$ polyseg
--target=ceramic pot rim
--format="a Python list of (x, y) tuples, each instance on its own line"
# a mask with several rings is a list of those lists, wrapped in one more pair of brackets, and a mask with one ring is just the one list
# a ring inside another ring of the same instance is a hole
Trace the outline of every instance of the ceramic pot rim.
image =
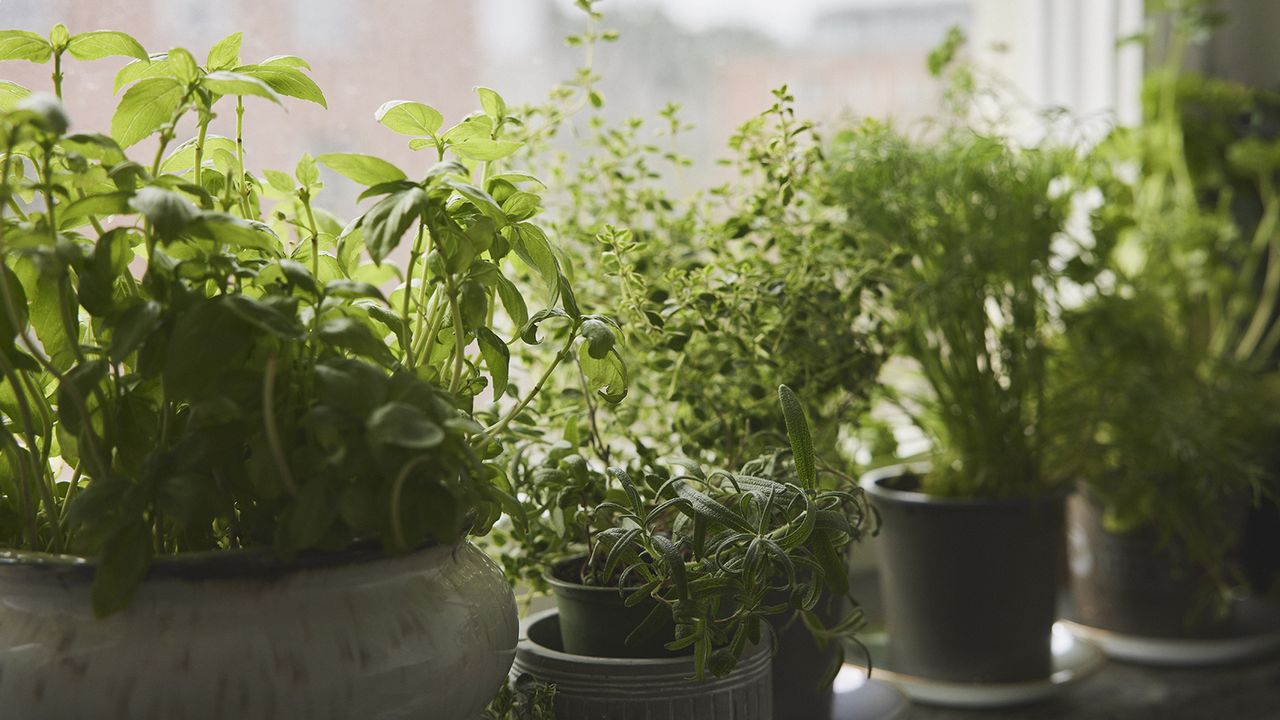
[[(274, 579), (305, 571), (366, 563), (410, 555), (436, 547), (438, 543), (430, 541), (401, 556), (390, 555), (375, 541), (361, 541), (341, 551), (307, 550), (290, 559), (280, 558), (272, 548), (265, 547), (193, 552), (153, 558), (146, 579), (210, 580), (215, 579)], [(0, 573), (15, 570), (42, 572), (62, 577), (91, 580), (96, 571), (98, 559), (74, 555), (17, 550), (0, 550)]]
[(886, 466), (869, 471), (862, 476), (859, 483), (863, 490), (878, 501), (903, 505), (961, 508), (1000, 508), (1060, 503), (1072, 492), (1070, 487), (1050, 489), (1035, 496), (1002, 498), (936, 496), (916, 490), (904, 490), (893, 487), (889, 484), (908, 474), (917, 475), (927, 474), (932, 468), (932, 463), (925, 461)]

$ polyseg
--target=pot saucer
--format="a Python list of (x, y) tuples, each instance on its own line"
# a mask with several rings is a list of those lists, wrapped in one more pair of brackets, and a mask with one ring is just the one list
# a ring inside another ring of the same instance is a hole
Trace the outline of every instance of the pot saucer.
[(893, 686), (878, 679), (868, 679), (864, 669), (845, 664), (835, 679), (833, 685), (834, 695), (832, 720), (899, 720), (906, 717), (910, 705), (905, 695)]
[(1110, 657), (1117, 660), (1152, 665), (1175, 667), (1190, 667), (1234, 663), (1280, 650), (1280, 606), (1258, 598), (1244, 597), (1236, 601), (1231, 622), (1224, 636), (1207, 638), (1164, 638), (1126, 634), (1089, 626), (1072, 621), (1062, 621), (1076, 635), (1096, 643)]
[[(1097, 671), (1105, 664), (1106, 656), (1093, 642), (1074, 636), (1062, 623), (1055, 623), (1052, 637), (1052, 671), (1050, 676), (1041, 680), (1000, 683), (968, 683), (936, 680), (894, 671), (889, 653), (888, 634), (883, 632), (859, 636), (872, 656), (873, 678), (894, 685), (913, 701), (927, 704), (971, 708), (996, 708), (1031, 703), (1060, 693)], [(860, 672), (864, 671), (856, 660), (858, 654), (850, 652), (855, 661), (851, 664)]]

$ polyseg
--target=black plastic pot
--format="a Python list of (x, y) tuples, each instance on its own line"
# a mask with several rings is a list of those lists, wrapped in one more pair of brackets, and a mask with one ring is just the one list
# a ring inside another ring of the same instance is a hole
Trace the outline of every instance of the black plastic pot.
[(883, 599), (893, 667), (896, 672), (951, 682), (1017, 682), (1048, 678), (1051, 670), (1051, 631), (1056, 613), (1056, 587), (1063, 537), (1063, 494), (1030, 499), (987, 500), (936, 497), (919, 492), (919, 477), (901, 468), (888, 468), (866, 475), (862, 484), (883, 522), (878, 545)]
[(666, 658), (677, 656), (663, 646), (674, 638), (674, 622), (669, 619), (646, 636), (627, 643), (628, 637), (646, 618), (656, 605), (656, 601), (646, 600), (629, 608), (625, 603), (625, 594), (616, 587), (583, 585), (579, 580), (579, 570), (585, 558), (572, 558), (552, 565), (545, 576), (552, 588), (559, 612), (558, 622), (563, 651), (577, 655), (614, 658)]
[(1086, 494), (1078, 493), (1069, 498), (1067, 516), (1069, 565), (1073, 620), (1089, 626), (1124, 634), (1164, 638), (1191, 638), (1221, 636), (1226, 630), (1227, 622), (1221, 619), (1214, 621), (1209, 598), (1214, 591), (1205, 573), (1194, 567), (1176, 543), (1161, 544), (1153, 530), (1146, 528), (1124, 533), (1115, 533), (1105, 529), (1103, 504)]
[[(735, 669), (724, 677), (708, 676), (702, 683), (694, 679), (694, 659), (690, 655), (671, 658), (606, 658), (565, 653), (560, 641), (562, 634), (557, 611), (551, 610), (529, 617), (523, 625), (522, 639), (517, 647), (511, 677), (524, 674), (556, 686), (555, 709), (557, 720), (768, 720), (772, 719), (769, 640), (747, 647)], [(790, 714), (778, 716), (790, 720)]]
[[(790, 614), (771, 617), (771, 625), (777, 639), (772, 667), (773, 703), (773, 717), (794, 720), (830, 720), (835, 693), (831, 685), (823, 686), (819, 683), (835, 659), (839, 649), (834, 642), (828, 642), (825, 647), (820, 647), (802, 622), (798, 620), (783, 628)], [(828, 627), (843, 619), (844, 598), (833, 596), (824, 590), (815, 612)]]

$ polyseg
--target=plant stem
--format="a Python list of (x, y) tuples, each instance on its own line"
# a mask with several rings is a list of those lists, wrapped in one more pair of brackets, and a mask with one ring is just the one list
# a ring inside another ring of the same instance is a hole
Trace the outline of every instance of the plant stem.
[(473, 446), (480, 447), (498, 433), (504, 430), (515, 417), (526, 408), (539, 393), (554, 371), (572, 352), (573, 344), (577, 337), (578, 324), (575, 324), (571, 331), (565, 344), (544, 371), (531, 391), (499, 420), (487, 428), (473, 440)]
[(63, 76), (61, 63), (63, 50), (57, 50), (54, 54), (54, 58), (52, 78), (54, 87), (55, 95), (60, 101), (63, 98), (62, 87)]
[(262, 394), (262, 405), (265, 429), (272, 456), (281, 480), (290, 494), (296, 497), (297, 491), (283, 448), (276, 423), (274, 408), (274, 392), (278, 358), (274, 353), (268, 357), (264, 371), (264, 376)]

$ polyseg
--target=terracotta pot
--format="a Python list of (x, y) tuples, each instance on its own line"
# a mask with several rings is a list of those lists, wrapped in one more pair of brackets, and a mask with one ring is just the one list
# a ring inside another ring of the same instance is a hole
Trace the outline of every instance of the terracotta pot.
[(471, 720), (484, 708), (512, 664), (518, 629), (514, 597), (500, 570), (472, 544), (465, 544), (431, 547), (394, 559), (375, 552), (327, 553), (284, 563), (263, 552), (225, 552), (158, 560), (126, 610), (104, 619), (95, 619), (89, 601), (93, 567), (82, 559), (34, 554), (0, 556), (0, 703), (4, 716), (29, 720), (206, 720), (386, 720), (413, 717)]

